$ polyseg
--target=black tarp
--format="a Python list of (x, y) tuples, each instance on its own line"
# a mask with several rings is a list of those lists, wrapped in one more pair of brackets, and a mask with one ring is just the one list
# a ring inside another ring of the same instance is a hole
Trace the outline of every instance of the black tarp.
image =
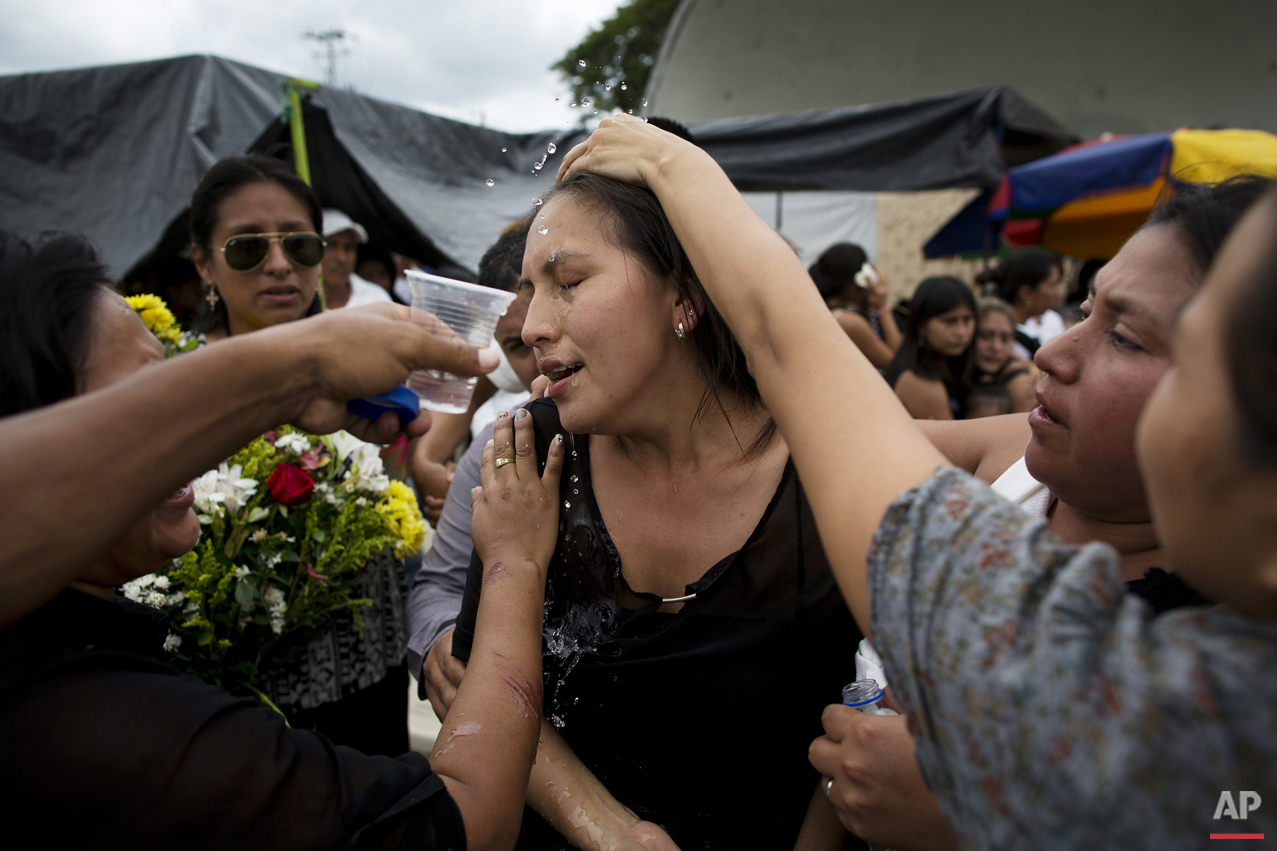
[(876, 191), (909, 191), (996, 186), (1008, 167), (1048, 155), (1076, 141), (1062, 127), (1010, 89), (999, 85), (895, 103), (717, 120), (690, 127), (698, 142), (712, 155), (742, 191), (841, 190)]
[[(289, 148), (288, 127), (280, 121), (284, 76), (209, 55), (152, 62), (0, 77), (0, 227), (29, 234), (47, 230), (79, 230), (95, 241), (116, 276), (176, 257), (185, 240), (184, 215), (192, 189), (208, 166), (228, 154)], [(532, 199), (549, 188), (561, 157), (583, 130), (514, 134), (475, 126), (341, 90), (323, 88), (309, 95), (303, 110), (314, 186), (324, 205), (338, 207), (366, 226), (377, 243), (434, 265), (450, 262), (472, 269), (502, 227), (530, 210)], [(1007, 89), (998, 87), (896, 104), (727, 120), (695, 125), (692, 131), (743, 190), (839, 189), (902, 190), (991, 185), (1017, 157), (1049, 153), (1067, 140), (1057, 125)], [(538, 173), (532, 169), (552, 141), (559, 147)]]

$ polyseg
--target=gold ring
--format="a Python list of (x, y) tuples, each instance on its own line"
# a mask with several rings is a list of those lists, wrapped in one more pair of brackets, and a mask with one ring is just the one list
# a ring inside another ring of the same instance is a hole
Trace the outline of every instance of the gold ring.
[(506, 458), (496, 458), (495, 461), (495, 468), (499, 469), (506, 464), (510, 463), (512, 459)]

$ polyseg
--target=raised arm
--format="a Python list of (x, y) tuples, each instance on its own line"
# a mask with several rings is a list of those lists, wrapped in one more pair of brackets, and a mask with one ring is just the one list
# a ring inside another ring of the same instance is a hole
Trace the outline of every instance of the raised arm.
[(944, 458), (918, 429), (884, 381), (831, 316), (795, 254), (773, 230), (757, 216), (707, 153), (638, 119), (620, 116), (602, 122), (597, 132), (567, 155), (559, 176), (584, 169), (651, 188), (659, 198), (710, 297), (740, 341), (765, 402), (791, 448), (839, 586), (862, 630), (869, 628), (865, 553), (885, 509), (902, 491), (923, 481)]
[[(382, 305), (340, 311), (242, 336), (146, 369), (110, 387), (21, 415), (0, 420), (0, 491), (12, 495), (0, 515), (0, 627), (14, 622), (60, 592), (85, 565), (169, 493), (221, 461), (258, 434), (284, 421), (318, 434), (346, 428), (367, 439), (389, 442), (401, 432), (392, 414), (375, 424), (346, 413), (345, 400), (383, 392), (404, 381), (410, 370), (430, 366), (472, 376), (495, 367), (484, 354), (460, 341), (434, 337), (409, 321), (406, 307)], [(409, 424), (408, 433), (419, 434), (428, 427), (428, 416)]]

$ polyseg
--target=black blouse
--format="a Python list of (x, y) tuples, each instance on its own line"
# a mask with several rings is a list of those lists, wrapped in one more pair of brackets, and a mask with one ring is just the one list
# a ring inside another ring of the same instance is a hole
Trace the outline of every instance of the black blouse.
[(182, 673), (164, 660), (165, 615), (119, 596), (112, 603), (69, 589), (38, 611), (0, 633), (0, 776), (5, 779), (0, 811), (6, 846), (23, 848), (220, 849), (465, 849), (465, 837), (460, 815), (442, 783), (423, 756), (371, 757), (332, 744), (316, 733), (288, 729), (279, 714)]
[[(840, 688), (855, 677), (854, 654), (861, 636), (837, 589), (802, 488), (791, 461), (765, 513), (742, 549), (719, 562), (685, 591), (694, 597), (677, 613), (660, 613), (661, 598), (630, 589), (593, 495), (587, 437), (572, 438), (561, 484), (560, 541), (550, 565), (547, 593), (544, 660), (546, 717), (560, 721), (562, 736), (618, 800), (643, 817), (663, 826), (683, 849), (792, 847), (819, 777), (806, 758), (811, 741), (822, 734), (821, 713), (827, 704), (839, 702)], [(453, 641), (454, 655), (468, 659), (481, 585), (482, 564), (474, 556)], [(529, 405), (536, 426), (538, 457), (544, 465), (549, 439), (561, 431), (554, 402), (542, 399)], [(545, 822), (533, 815), (525, 818), (519, 848), (569, 847)]]

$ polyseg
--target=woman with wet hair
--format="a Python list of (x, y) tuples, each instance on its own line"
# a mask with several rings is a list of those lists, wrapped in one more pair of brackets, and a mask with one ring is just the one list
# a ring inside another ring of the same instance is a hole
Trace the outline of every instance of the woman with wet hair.
[[(658, 848), (671, 839), (682, 847), (775, 848), (793, 844), (818, 781), (805, 756), (822, 708), (854, 674), (855, 625), (839, 599), (798, 478), (732, 334), (704, 291), (662, 207), (650, 190), (583, 173), (556, 186), (537, 209), (522, 263), (522, 289), (531, 298), (522, 332), (548, 382), (547, 395), (518, 413), (536, 424), (536, 442), (514, 449), (542, 457), (555, 433), (570, 437), (560, 496), (562, 514), (547, 594), (545, 723), (527, 801), (540, 816), (525, 820), (522, 848), (602, 847), (636, 839)], [(453, 654), (465, 658), (475, 633), (474, 606), (486, 590), (478, 561), (472, 561), (463, 606), (452, 636)], [(741, 702), (767, 706), (766, 746), (744, 747), (758, 738), (757, 712), (740, 710)]]
[(830, 246), (807, 271), (841, 326), (871, 362), (881, 369), (886, 369), (901, 346), (902, 337), (888, 301), (888, 288), (885, 276), (868, 262), (868, 257), (859, 245), (844, 242)]
[[(1277, 193), (1268, 192), (1234, 229), (1198, 293), (1178, 315), (1168, 357), (1135, 430), (1136, 455), (1167, 567), (1195, 590), (1221, 604), (1154, 616), (1151, 607), (1124, 592), (1124, 558), (1105, 542), (1076, 547), (1057, 538), (1043, 521), (946, 461), (806, 286), (802, 270), (711, 159), (623, 116), (609, 120), (566, 157), (560, 174), (589, 170), (654, 189), (707, 287), (749, 355), (751, 368), (804, 477), (839, 585), (859, 624), (871, 633), (917, 745), (917, 762), (963, 847), (1179, 847), (1199, 844), (1222, 824), (1260, 833), (1277, 829), (1277, 813), (1252, 807), (1245, 825), (1217, 821), (1225, 790), (1277, 791), (1277, 682), (1261, 674), (1277, 665), (1277, 339)], [(1114, 260), (1084, 323), (1119, 354), (1132, 357), (1131, 375), (1157, 368), (1141, 354), (1134, 308), (1118, 287)], [(1035, 423), (1066, 442), (1074, 422), (1057, 401)], [(1198, 262), (1191, 248), (1162, 267)], [(873, 452), (830, 451), (844, 445), (873, 446)]]
[(970, 289), (960, 280), (950, 275), (924, 278), (911, 299), (904, 341), (885, 373), (885, 378), (908, 411), (917, 419), (958, 419), (963, 415), (976, 319), (976, 303)]

